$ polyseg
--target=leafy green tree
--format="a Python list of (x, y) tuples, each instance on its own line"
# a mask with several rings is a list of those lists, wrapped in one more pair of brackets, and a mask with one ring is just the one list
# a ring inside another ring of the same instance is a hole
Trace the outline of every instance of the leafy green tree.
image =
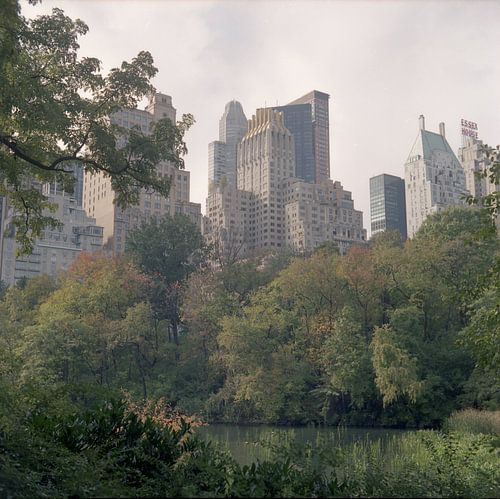
[(493, 284), (472, 304), (472, 310), (470, 316), (470, 321), (466, 328), (461, 332), (461, 341), (472, 353), (480, 368), (488, 370), (498, 382), (500, 378), (500, 285)]
[(152, 295), (152, 301), (157, 320), (169, 320), (175, 344), (179, 343), (178, 329), (180, 320), (180, 308), (182, 296), (182, 289), (187, 278), (200, 264), (203, 260), (204, 252), (204, 244), (202, 236), (197, 226), (184, 215), (177, 214), (173, 217), (167, 216), (161, 219), (154, 218), (130, 232), (127, 242), (127, 252), (137, 264), (142, 271), (151, 276), (155, 288)]
[(418, 368), (416, 360), (403, 348), (398, 343), (396, 336), (389, 326), (385, 325), (382, 327), (376, 328), (373, 335), (371, 346), (373, 350), (373, 366), (375, 374), (375, 383), (382, 396), (385, 405), (389, 404), (394, 401), (399, 397), (406, 396), (410, 401), (415, 401), (421, 389), (422, 384), (418, 374)]
[(244, 419), (276, 422), (303, 417), (301, 404), (309, 374), (307, 365), (301, 354), (296, 348), (294, 329), (296, 322), (293, 313), (280, 308), (267, 288), (263, 288), (251, 299), (251, 304), (243, 309), (241, 315), (227, 316), (222, 321), (222, 330), (217, 338), (220, 349), (215, 358), (224, 366), (226, 375), (224, 385), (213, 400), (223, 404), (231, 404), (234, 416)]
[(70, 192), (72, 188), (74, 167), (79, 164), (89, 173), (103, 172), (110, 177), (117, 205), (121, 207), (137, 203), (140, 190), (146, 186), (167, 197), (170, 187), (170, 179), (159, 175), (155, 166), (161, 161), (168, 161), (180, 168), (184, 165), (182, 156), (186, 151), (183, 134), (193, 122), (192, 116), (186, 114), (176, 125), (167, 119), (159, 120), (146, 134), (137, 129), (130, 130), (110, 123), (109, 116), (123, 107), (135, 107), (140, 100), (154, 91), (151, 80), (157, 72), (150, 53), (142, 51), (130, 62), (124, 62), (104, 76), (101, 72), (99, 59), (79, 56), (78, 38), (88, 33), (88, 26), (81, 20), (72, 21), (61, 9), (53, 9), (52, 14), (29, 20), (20, 15), (18, 1), (4, 0), (2, 4), (2, 17), (0, 21), (0, 145), (0, 193), (7, 196), (16, 213), (14, 220), (17, 238), (24, 252), (31, 252), (33, 241), (47, 225), (56, 226), (58, 222), (49, 214), (53, 208), (38, 188), (36, 184), (57, 180)]
[(316, 252), (308, 258), (296, 258), (292, 260), (289, 266), (280, 273), (274, 284), (286, 308), (295, 309), (303, 321), (306, 331), (309, 331), (316, 317), (321, 314), (323, 319), (333, 321), (348, 301), (347, 292), (348, 284), (339, 271), (340, 257), (335, 253), (327, 249)]
[(324, 372), (325, 382), (324, 391), (328, 396), (324, 410), (325, 415), (332, 398), (340, 398), (344, 406), (342, 411), (346, 411), (346, 399), (356, 406), (360, 407), (367, 401), (375, 396), (373, 381), (374, 377), (369, 347), (363, 329), (363, 323), (355, 318), (352, 310), (344, 309), (334, 323), (332, 328), (325, 336), (321, 351), (321, 362)]
[(359, 312), (363, 322), (363, 332), (368, 340), (372, 327), (381, 321), (381, 317), (382, 311), (380, 305), (380, 298), (385, 287), (385, 280), (383, 274), (378, 273), (374, 264), (373, 253), (369, 248), (355, 246), (350, 249), (345, 257), (341, 259), (339, 273), (346, 281), (348, 285), (348, 290), (352, 297), (352, 301), (353, 305)]
[(93, 384), (115, 389), (126, 387), (133, 390), (137, 387), (147, 396), (146, 378), (151, 379), (150, 371), (165, 353), (155, 330), (149, 305), (143, 303), (149, 284), (149, 280), (127, 261), (94, 255), (82, 255), (75, 263), (73, 267), (62, 279), (60, 288), (53, 292), (38, 309), (32, 324), (22, 331), (22, 342), (16, 350), (23, 363), (22, 376), (23, 382), (29, 383), (37, 379), (49, 384)]

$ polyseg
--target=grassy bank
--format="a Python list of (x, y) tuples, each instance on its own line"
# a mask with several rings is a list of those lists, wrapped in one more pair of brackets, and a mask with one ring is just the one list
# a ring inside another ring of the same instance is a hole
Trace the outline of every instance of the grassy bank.
[(279, 460), (294, 462), (295, 469), (306, 476), (314, 474), (325, 476), (325, 494), (328, 489), (332, 496), (367, 497), (498, 497), (500, 493), (500, 462), (494, 436), (449, 432), (419, 431), (398, 436), (393, 436), (383, 443), (379, 440), (371, 442), (363, 441), (344, 446), (311, 448), (304, 451), (298, 448), (276, 449), (275, 457)]
[(500, 436), (500, 411), (490, 411), (470, 409), (466, 409), (454, 413), (449, 417), (444, 426), (445, 430), (449, 431)]

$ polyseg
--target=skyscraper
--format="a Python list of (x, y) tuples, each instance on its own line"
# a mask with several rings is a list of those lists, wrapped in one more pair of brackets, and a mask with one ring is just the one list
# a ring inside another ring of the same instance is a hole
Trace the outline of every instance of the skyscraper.
[(439, 134), (425, 130), (425, 117), (421, 115), (419, 119), (420, 130), (405, 164), (406, 209), (408, 232), (408, 237), (413, 237), (428, 215), (442, 210), (451, 205), (463, 205), (463, 196), (466, 191), (464, 171), (461, 165), (447, 141), (445, 135), (445, 123), (439, 123)]
[(238, 101), (232, 100), (226, 104), (224, 112), (219, 122), (219, 140), (209, 143), (209, 185), (217, 185), (224, 176), (225, 178), (225, 183), (236, 187), (237, 151), (238, 145), (241, 140), (247, 131), (247, 121), (241, 105)]
[(288, 105), (305, 104), (310, 104), (312, 112), (313, 135), (315, 166), (315, 176), (314, 181), (318, 182), (325, 180), (330, 179), (330, 156), (329, 133), (329, 95), (325, 93), (314, 90), (292, 102)]
[[(214, 141), (208, 144), (208, 168), (209, 186), (209, 190), (219, 184), (222, 178), (227, 182), (228, 173), (226, 167), (226, 146), (225, 142), (219, 141)], [(230, 183), (232, 183), (232, 179), (230, 175)], [(235, 182), (235, 175), (234, 177), (234, 184)]]
[[(237, 189), (229, 185), (216, 185), (209, 193), (207, 200), (207, 217), (204, 229), (205, 239), (217, 248), (225, 261), (233, 260), (258, 250), (275, 250), (286, 246), (300, 252), (312, 251), (326, 240), (337, 244), (341, 253), (345, 253), (351, 244), (366, 241), (366, 231), (363, 227), (362, 213), (354, 208), (351, 193), (343, 189), (341, 184), (328, 179), (315, 183), (296, 177), (295, 153), (296, 149), (293, 135), (284, 124), (284, 112), (271, 108), (259, 109), (249, 122), (247, 134), (241, 140), (238, 151)], [(285, 107), (307, 109), (309, 105), (294, 105)]]
[(292, 133), (284, 125), (283, 114), (270, 108), (257, 109), (256, 113), (249, 122), (247, 134), (243, 137), (238, 150), (238, 162), (237, 179), (238, 189), (252, 192), (254, 200), (252, 210), (252, 216), (249, 220), (249, 249), (257, 249), (284, 246), (285, 240), (283, 195), (281, 188), (283, 180), (295, 176), (295, 151)]
[[(138, 205), (122, 209), (114, 205), (115, 194), (111, 186), (111, 179), (101, 172), (96, 174), (86, 173), (84, 184), (84, 207), (88, 214), (96, 219), (98, 225), (104, 227), (104, 242), (106, 250), (114, 254), (122, 254), (125, 250), (127, 235), (131, 229), (153, 217), (161, 217), (165, 215), (184, 214), (201, 227), (201, 205), (189, 202), (190, 188), (190, 171), (180, 170), (168, 162), (161, 162), (156, 166), (160, 175), (170, 177), (172, 182), (169, 195), (166, 199), (159, 194), (145, 189), (141, 191)], [(111, 116), (111, 122), (127, 128), (136, 127), (146, 133), (150, 130), (150, 124), (163, 118), (168, 118), (175, 124), (176, 110), (172, 104), (172, 97), (157, 92), (151, 99), (145, 110), (133, 109), (122, 109)]]
[(299, 104), (274, 107), (274, 109), (283, 113), (285, 127), (291, 132), (294, 138), (296, 167), (295, 176), (308, 182), (314, 182), (316, 177), (315, 164), (313, 134), (312, 107), (308, 102), (307, 104)]
[(398, 230), (405, 241), (407, 236), (405, 189), (404, 180), (396, 176), (386, 174), (382, 174), (377, 176), (370, 178), (370, 203), (371, 225), (371, 232), (372, 236), (380, 232), (387, 230)]

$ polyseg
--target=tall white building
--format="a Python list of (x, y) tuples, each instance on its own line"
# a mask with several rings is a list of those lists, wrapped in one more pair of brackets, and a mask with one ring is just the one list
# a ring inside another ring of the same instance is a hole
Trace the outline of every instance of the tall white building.
[(446, 139), (444, 122), (439, 124), (439, 133), (432, 132), (425, 129), (425, 118), (421, 115), (419, 119), (419, 132), (405, 164), (406, 209), (408, 237), (413, 237), (428, 215), (442, 210), (451, 205), (460, 205), (464, 203), (463, 197), (466, 191), (464, 170)]
[[(201, 228), (201, 205), (190, 201), (190, 172), (185, 170), (179, 170), (172, 164), (168, 162), (160, 162), (157, 167), (159, 173), (163, 176), (169, 176), (172, 181), (169, 196), (166, 198), (161, 195), (145, 189), (141, 191), (138, 205), (131, 206), (123, 210), (114, 204), (115, 194), (111, 186), (111, 179), (102, 172), (96, 174), (86, 173), (84, 185), (84, 207), (88, 214), (96, 219), (98, 225), (104, 227), (104, 242), (106, 250), (114, 254), (122, 254), (125, 250), (127, 235), (131, 229), (153, 218), (180, 213), (186, 215)], [(145, 110), (133, 109), (122, 109), (110, 117), (112, 123), (128, 128), (137, 127), (145, 133), (149, 132), (152, 123), (163, 118), (169, 118), (174, 124), (176, 119), (176, 111), (172, 104), (171, 96), (157, 93), (151, 99)]]
[(232, 100), (226, 104), (224, 112), (219, 122), (219, 140), (209, 144), (209, 186), (214, 186), (219, 184), (222, 178), (225, 178), (224, 182), (232, 186), (236, 186), (237, 154), (238, 145), (247, 131), (247, 120), (241, 105), (237, 100)]

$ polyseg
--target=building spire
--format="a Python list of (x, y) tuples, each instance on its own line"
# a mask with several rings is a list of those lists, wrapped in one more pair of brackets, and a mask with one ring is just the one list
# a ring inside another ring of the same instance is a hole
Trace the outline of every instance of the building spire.
[(424, 115), (420, 115), (419, 118), (419, 126), (420, 130), (425, 130), (425, 120)]

